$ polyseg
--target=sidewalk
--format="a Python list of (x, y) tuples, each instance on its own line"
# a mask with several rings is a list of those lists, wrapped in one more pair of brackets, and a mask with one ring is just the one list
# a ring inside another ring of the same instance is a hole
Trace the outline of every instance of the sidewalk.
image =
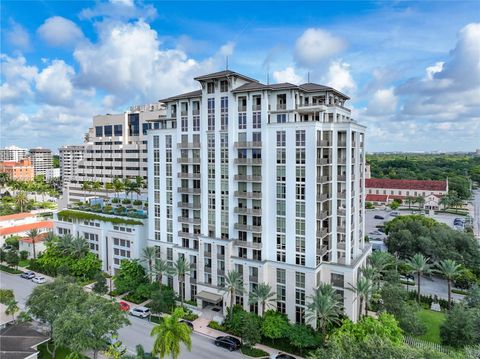
[[(235, 337), (233, 335), (216, 330), (208, 327), (210, 320), (206, 318), (198, 317), (193, 323), (195, 332), (208, 337), (214, 338), (227, 335)], [(276, 358), (277, 354), (284, 353), (276, 349), (261, 344), (256, 344), (254, 348), (260, 349), (268, 353), (271, 358)], [(303, 358), (292, 354), (288, 354), (296, 358)], [(236, 337), (239, 339), (241, 338)]]

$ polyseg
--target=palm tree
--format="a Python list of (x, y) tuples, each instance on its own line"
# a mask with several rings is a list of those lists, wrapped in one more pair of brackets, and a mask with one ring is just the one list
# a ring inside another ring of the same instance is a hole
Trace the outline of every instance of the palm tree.
[(417, 301), (420, 302), (421, 277), (422, 274), (431, 272), (431, 266), (428, 262), (428, 258), (424, 257), (422, 254), (418, 253), (413, 256), (413, 257), (409, 259), (406, 263), (410, 268), (410, 272), (416, 273), (417, 277)]
[(377, 268), (372, 266), (369, 266), (362, 268), (361, 271), (364, 277), (372, 282), (372, 285), (377, 288), (379, 287), (381, 275), (377, 269)]
[(313, 295), (309, 296), (310, 302), (307, 306), (307, 313), (306, 318), (309, 320), (314, 321), (321, 330), (322, 334), (325, 336), (328, 325), (339, 323), (340, 319), (340, 314), (342, 309), (340, 303), (339, 296), (331, 285), (327, 283), (321, 283), (315, 290)]
[(185, 275), (189, 273), (191, 270), (189, 262), (185, 260), (183, 256), (179, 257), (175, 263), (175, 267), (176, 275), (178, 276), (179, 286), (179, 290), (181, 302), (181, 306), (183, 307), (184, 295), (184, 287)]
[(102, 185), (100, 181), (93, 181), (91, 185), (91, 188), (93, 192), (97, 197), (98, 195), (98, 193), (96, 191), (100, 190), (102, 187)]
[(74, 241), (74, 237), (69, 233), (66, 234), (59, 238), (57, 245), (59, 249), (63, 251), (65, 254), (69, 254), (71, 250), (73, 241)]
[(32, 229), (27, 233), (27, 237), (32, 240), (33, 258), (36, 259), (36, 248), (35, 244), (37, 239), (39, 235), (39, 233), (38, 229)]
[(415, 198), (410, 196), (408, 196), (405, 200), (405, 201), (408, 205), (408, 208), (411, 209), (411, 205), (415, 203)]
[(450, 205), (451, 201), (448, 195), (444, 196), (439, 200), (439, 205), (443, 205), (445, 211), (449, 205)]
[(228, 271), (225, 277), (225, 284), (223, 287), (224, 291), (229, 293), (230, 295), (230, 310), (233, 310), (234, 300), (237, 293), (239, 294), (244, 292), (242, 275), (239, 272), (235, 271)]
[(49, 231), (46, 236), (44, 240), (45, 245), (48, 247), (52, 245), (54, 243), (58, 241), (58, 236), (53, 233), (53, 231)]
[(69, 250), (70, 254), (76, 257), (76, 258), (80, 258), (84, 256), (85, 254), (89, 252), (90, 247), (88, 242), (84, 237), (78, 236), (77, 236), (70, 242), (68, 250)]
[(143, 263), (144, 261), (147, 265), (147, 269), (150, 283), (152, 281), (153, 267), (155, 262), (156, 252), (155, 247), (151, 246), (149, 247), (145, 247), (142, 252), (141, 257)]
[(370, 266), (374, 268), (379, 274), (382, 274), (390, 263), (390, 255), (387, 253), (376, 251), (369, 256), (369, 262)]
[(135, 181), (136, 186), (137, 190), (137, 198), (138, 200), (138, 195), (140, 195), (142, 189), (146, 188), (146, 183), (143, 177), (141, 176), (136, 176)]
[(5, 310), (5, 314), (8, 315), (12, 315), (12, 320), (15, 320), (15, 313), (17, 313), (20, 309), (18, 306), (18, 302), (13, 299), (9, 301)]
[[(131, 181), (128, 177), (124, 179), (123, 183), (124, 189), (127, 198), (130, 195), (128, 194), (132, 194), (137, 191), (136, 187), (136, 183)], [(132, 199), (132, 198), (133, 197), (129, 198)]]
[(250, 304), (255, 304), (260, 303), (261, 307), (261, 312), (264, 316), (266, 307), (273, 300), (276, 295), (276, 293), (272, 291), (271, 285), (265, 283), (261, 283), (250, 293), (249, 300)]
[(91, 190), (91, 182), (87, 181), (83, 181), (82, 184), (81, 188), (84, 192), (84, 201), (86, 204), (87, 200), (87, 192), (90, 192)]
[(451, 285), (453, 280), (459, 275), (463, 272), (462, 266), (454, 261), (455, 260), (446, 259), (441, 261), (435, 266), (439, 269), (435, 271), (442, 275), (447, 279), (448, 287), (448, 305), (450, 310), (451, 304)]
[(162, 282), (163, 276), (165, 274), (171, 274), (175, 271), (174, 270), (166, 261), (161, 258), (156, 258), (154, 266), (153, 271), (157, 277), (157, 279), (161, 286)]
[(421, 196), (417, 196), (415, 201), (418, 205), (420, 211), (421, 211), (425, 203), (425, 198)]
[(115, 178), (112, 184), (113, 185), (113, 189), (115, 193), (116, 197), (118, 197), (118, 194), (122, 192), (123, 191), (125, 187), (123, 182), (118, 178)]
[(358, 300), (359, 298), (360, 304), (360, 317), (363, 306), (363, 302), (365, 301), (365, 316), (369, 315), (368, 314), (368, 306), (370, 294), (371, 294), (373, 290), (373, 286), (371, 281), (368, 279), (364, 277), (360, 277), (357, 281), (357, 285), (355, 287), (351, 284), (349, 284), (350, 286), (349, 290), (354, 291), (357, 295)]
[(19, 191), (15, 198), (15, 204), (20, 208), (20, 212), (24, 212), (24, 208), (27, 206), (29, 201), (26, 192), (22, 191)]
[(183, 342), (189, 351), (191, 351), (191, 330), (185, 323), (178, 321), (183, 317), (184, 313), (183, 308), (177, 308), (172, 314), (171, 316), (164, 317), (163, 321), (152, 329), (151, 336), (155, 337), (153, 347), (152, 354), (162, 359), (167, 356), (171, 355), (172, 359), (176, 359), (179, 357), (181, 349), (180, 343)]
[(111, 192), (112, 190), (113, 192), (113, 183), (109, 182), (107, 182), (104, 184), (104, 188), (107, 193)]

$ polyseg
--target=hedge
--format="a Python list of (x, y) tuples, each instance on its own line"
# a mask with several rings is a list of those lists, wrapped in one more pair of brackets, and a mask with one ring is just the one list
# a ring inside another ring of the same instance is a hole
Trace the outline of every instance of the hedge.
[(84, 220), (97, 220), (105, 222), (110, 222), (116, 224), (139, 225), (143, 225), (143, 222), (131, 219), (120, 218), (116, 217), (108, 217), (96, 214), (77, 211), (71, 210), (62, 210), (57, 213), (59, 218), (77, 219)]
[(241, 349), (242, 354), (243, 354), (250, 357), (256, 357), (269, 358), (269, 353), (257, 348), (251, 348), (246, 346), (242, 346)]
[(7, 272), (11, 274), (19, 274), (24, 273), (21, 271), (7, 266), (1, 265), (0, 266), (0, 270), (6, 272)]

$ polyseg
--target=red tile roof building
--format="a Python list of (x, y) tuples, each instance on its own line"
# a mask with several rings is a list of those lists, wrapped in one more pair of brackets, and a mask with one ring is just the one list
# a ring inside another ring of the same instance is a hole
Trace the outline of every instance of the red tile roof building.
[(6, 173), (10, 179), (21, 181), (29, 181), (33, 180), (34, 176), (34, 168), (30, 159), (28, 157), (17, 162), (13, 161), (6, 161), (0, 162), (0, 173)]

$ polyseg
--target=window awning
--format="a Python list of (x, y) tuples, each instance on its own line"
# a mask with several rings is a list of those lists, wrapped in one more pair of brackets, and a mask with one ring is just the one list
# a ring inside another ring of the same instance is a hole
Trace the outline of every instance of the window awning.
[(204, 291), (200, 291), (196, 296), (196, 298), (206, 301), (213, 304), (217, 304), (221, 302), (223, 298), (221, 295), (216, 294)]

